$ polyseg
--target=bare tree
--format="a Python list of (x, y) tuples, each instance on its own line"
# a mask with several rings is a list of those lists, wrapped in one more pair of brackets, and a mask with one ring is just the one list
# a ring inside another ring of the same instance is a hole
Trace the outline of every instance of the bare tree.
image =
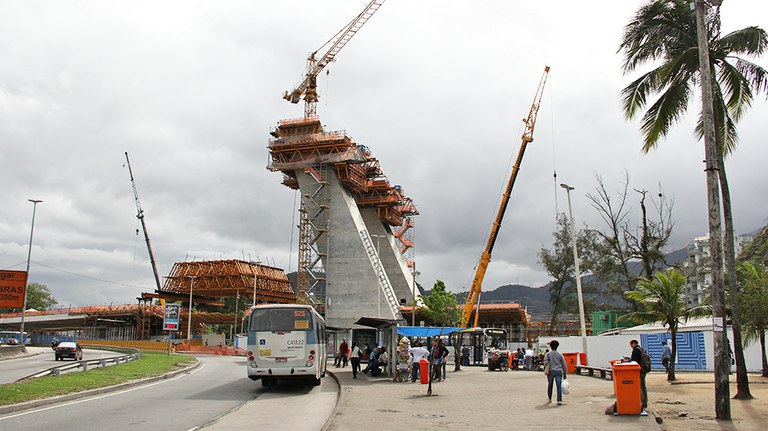
[[(609, 192), (601, 176), (596, 174), (597, 185), (594, 194), (586, 194), (593, 208), (597, 210), (606, 225), (605, 230), (597, 232), (603, 243), (602, 251), (606, 254), (604, 262), (608, 262), (601, 268), (602, 276), (613, 294), (626, 299), (624, 293), (634, 290), (638, 280), (644, 277), (650, 277), (655, 269), (666, 265), (664, 249), (669, 241), (674, 224), (672, 220), (673, 201), (659, 191), (657, 199), (650, 197), (646, 189), (632, 189), (640, 195), (640, 221), (636, 226), (631, 223), (632, 210), (628, 203), (630, 195), (630, 175), (626, 171), (620, 189), (616, 194)], [(633, 270), (631, 261), (638, 261), (642, 264), (639, 272)], [(638, 311), (638, 302), (628, 299), (632, 311)]]

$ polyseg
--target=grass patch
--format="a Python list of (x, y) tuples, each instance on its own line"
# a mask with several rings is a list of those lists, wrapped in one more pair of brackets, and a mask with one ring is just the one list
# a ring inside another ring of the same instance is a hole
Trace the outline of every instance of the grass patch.
[(174, 370), (185, 364), (195, 363), (196, 359), (190, 356), (174, 354), (168, 356), (164, 353), (144, 352), (141, 359), (119, 365), (109, 366), (105, 368), (93, 368), (86, 372), (73, 372), (57, 376), (49, 376), (38, 378), (23, 382), (0, 385), (0, 405), (12, 404), (85, 390), (106, 387), (133, 380), (161, 375)]

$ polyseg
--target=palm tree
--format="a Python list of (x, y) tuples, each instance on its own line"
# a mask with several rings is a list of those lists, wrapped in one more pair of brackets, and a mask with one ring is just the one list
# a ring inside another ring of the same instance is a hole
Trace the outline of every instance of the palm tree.
[(768, 294), (768, 270), (764, 264), (755, 262), (743, 262), (739, 268), (739, 276), (741, 287), (739, 295), (743, 309), (744, 326), (743, 327), (745, 339), (747, 343), (759, 340), (762, 354), (762, 377), (768, 377), (768, 360), (766, 356), (766, 345), (765, 334), (768, 329), (768, 303), (765, 299)]
[[(700, 75), (695, 14), (690, 8), (690, 0), (654, 0), (643, 6), (625, 28), (619, 51), (624, 51), (623, 72), (630, 73), (642, 64), (658, 62), (658, 66), (631, 83), (622, 92), (623, 110), (628, 119), (632, 119), (645, 109), (649, 96), (658, 94), (658, 98), (643, 115), (640, 126), (644, 136), (643, 152), (647, 152), (656, 147), (660, 139), (666, 136), (671, 126), (684, 115), (696, 84), (700, 82)], [(735, 275), (736, 271), (731, 204), (724, 157), (735, 149), (738, 139), (735, 125), (750, 105), (756, 93), (768, 93), (768, 76), (763, 68), (747, 60), (742, 56), (760, 56), (768, 46), (768, 37), (763, 29), (752, 26), (720, 36), (719, 10), (708, 15), (707, 26), (713, 93), (713, 105), (715, 124), (715, 138), (719, 152), (717, 163), (725, 226), (724, 255), (729, 276), (735, 351), (737, 364), (738, 398), (751, 398), (749, 390), (740, 332), (740, 319)], [(698, 139), (702, 138), (704, 131), (703, 117), (700, 113), (695, 131)]]
[(694, 316), (707, 314), (709, 308), (702, 306), (688, 307), (685, 297), (685, 291), (686, 277), (676, 269), (670, 269), (663, 272), (657, 271), (652, 278), (644, 278), (639, 281), (635, 290), (626, 292), (625, 296), (629, 299), (636, 301), (644, 306), (645, 311), (632, 312), (622, 317), (622, 321), (628, 319), (640, 323), (661, 322), (670, 330), (672, 355), (668, 371), (668, 381), (676, 380), (674, 367), (677, 347), (677, 336), (679, 324)]

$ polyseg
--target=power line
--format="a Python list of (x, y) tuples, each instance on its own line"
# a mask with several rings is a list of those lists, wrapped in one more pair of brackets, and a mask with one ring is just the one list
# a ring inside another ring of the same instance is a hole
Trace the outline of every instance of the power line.
[(145, 286), (140, 286), (122, 283), (106, 280), (77, 273), (58, 268), (48, 265), (33, 261), (37, 265), (38, 265), (61, 272), (79, 277), (116, 285), (127, 287), (137, 288), (144, 289), (147, 287)]

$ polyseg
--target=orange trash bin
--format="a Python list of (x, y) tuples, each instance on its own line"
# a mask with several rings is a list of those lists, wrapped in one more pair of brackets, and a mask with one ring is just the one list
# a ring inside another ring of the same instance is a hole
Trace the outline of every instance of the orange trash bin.
[(587, 366), (588, 365), (587, 360), (587, 354), (582, 352), (580, 353), (579, 354), (579, 364), (583, 366)]
[(641, 389), (640, 384), (640, 365), (635, 362), (629, 362), (621, 363), (617, 362), (612, 364), (612, 371), (616, 401), (616, 413), (621, 414), (634, 415), (642, 413)]
[(430, 379), (429, 372), (429, 361), (422, 357), (419, 362), (419, 366), (420, 384), (428, 384)]
[(579, 353), (577, 352), (569, 352), (567, 353), (563, 353), (566, 362), (567, 368), (567, 374), (574, 374), (576, 370), (577, 360)]

